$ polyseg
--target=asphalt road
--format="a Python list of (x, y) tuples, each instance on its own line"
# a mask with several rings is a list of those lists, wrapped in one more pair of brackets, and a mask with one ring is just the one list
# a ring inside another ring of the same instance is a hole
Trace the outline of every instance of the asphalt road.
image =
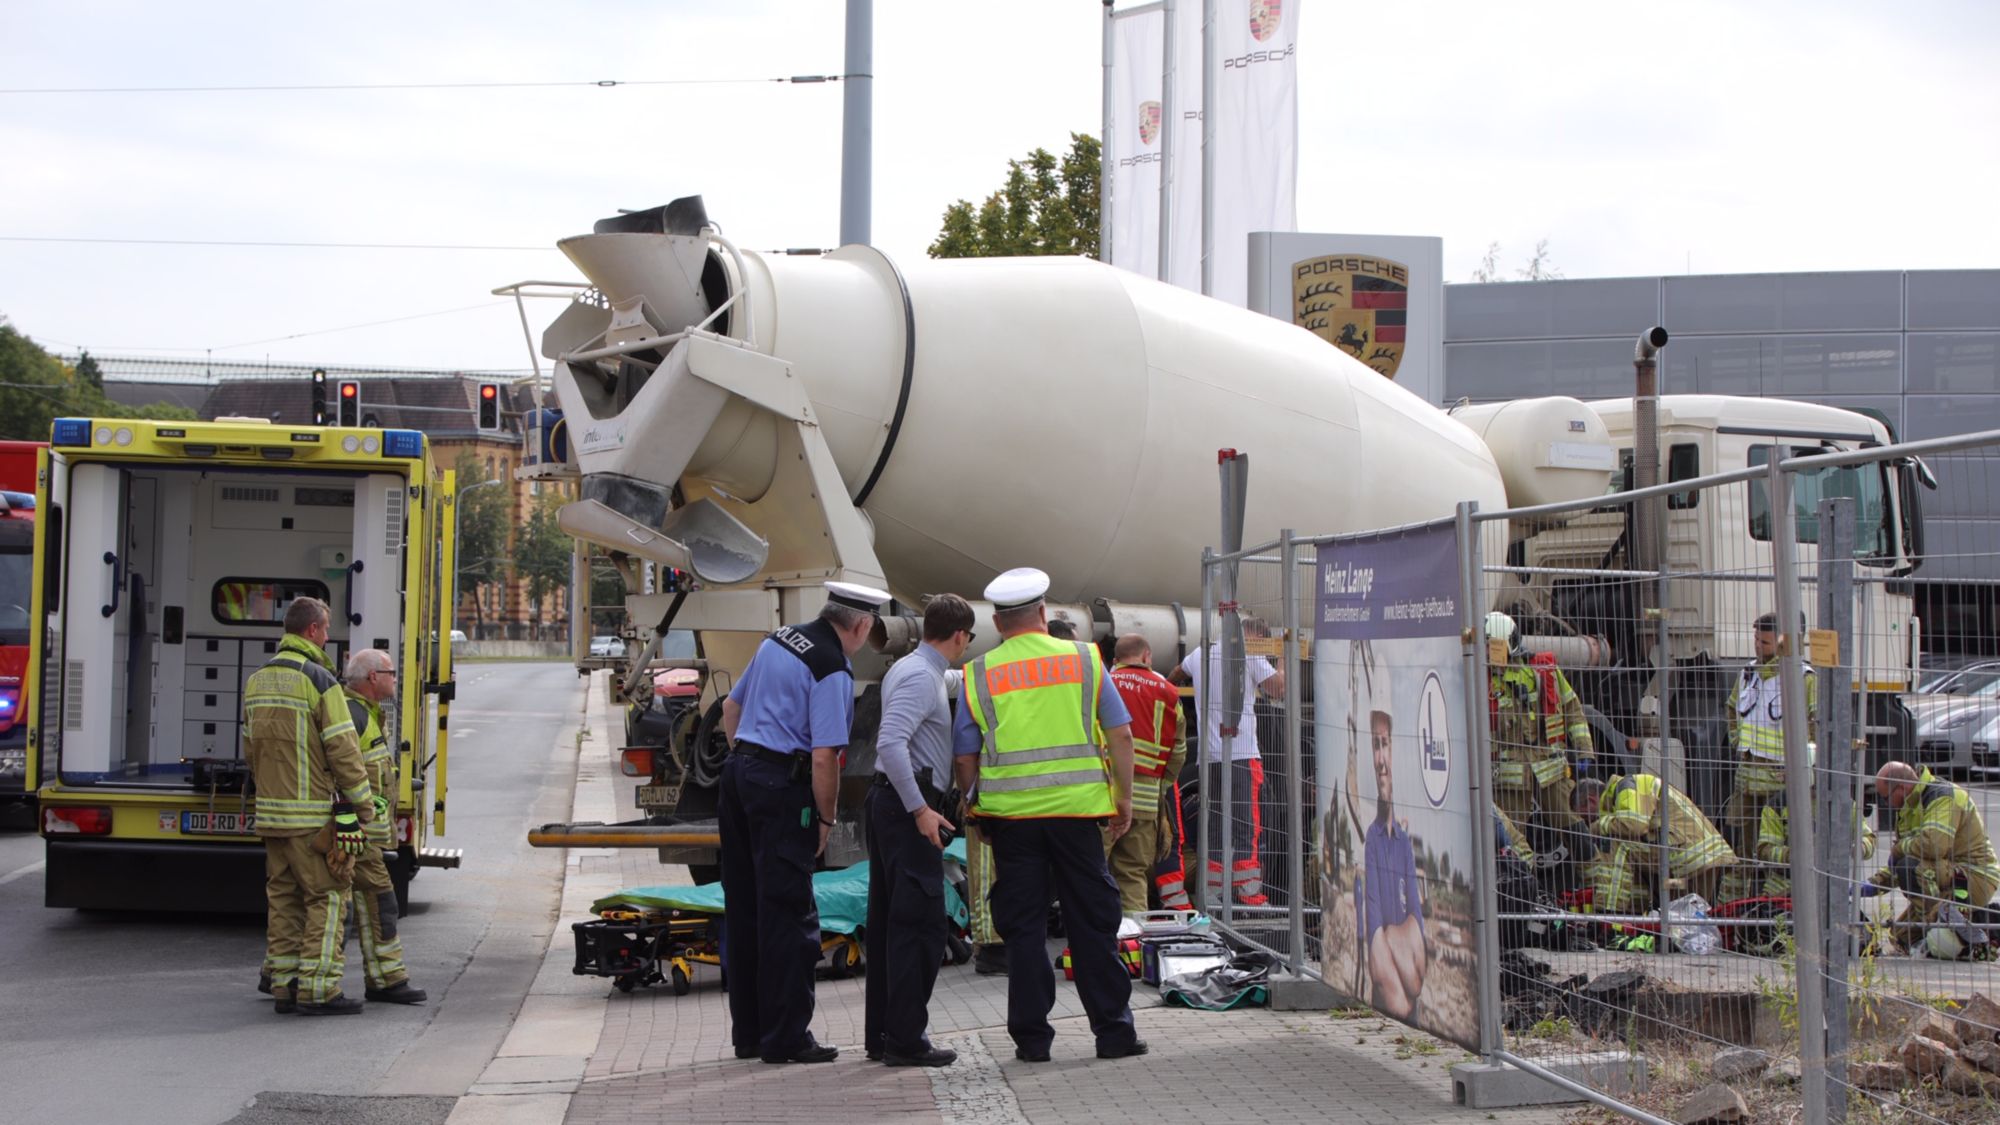
[[(452, 724), (448, 833), (434, 844), (465, 849), (461, 869), (423, 871), (414, 882), (412, 913), (402, 920), (405, 957), (414, 983), (432, 994), (425, 1007), (370, 1004), (359, 1017), (316, 1019), (276, 1015), (254, 988), (263, 946), (262, 920), (50, 910), (42, 905), (42, 841), (31, 832), (0, 831), (0, 1044), (0, 1119), (25, 1123), (146, 1121), (151, 1125), (213, 1125), (234, 1118), (260, 1091), (379, 1096), (384, 1120), (429, 1118), (427, 1110), (464, 1091), (500, 1044), (527, 992), (557, 913), (562, 855), (526, 847), (528, 826), (566, 817), (574, 778), (574, 735), (582, 711), (582, 682), (566, 664), (461, 664)], [(358, 946), (350, 942), (347, 992), (362, 994)], [(357, 1122), (377, 1115), (351, 1112), (340, 1117)]]

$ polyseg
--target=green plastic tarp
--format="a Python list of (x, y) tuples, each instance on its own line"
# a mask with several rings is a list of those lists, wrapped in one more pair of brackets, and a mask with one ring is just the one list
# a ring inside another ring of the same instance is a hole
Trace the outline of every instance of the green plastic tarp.
[[(823, 933), (857, 934), (866, 922), (870, 863), (863, 862), (847, 868), (814, 873), (813, 884)], [(721, 915), (725, 911), (721, 883), (698, 885), (657, 885), (623, 889), (592, 903), (593, 914), (621, 907), (641, 909), (674, 909)], [(946, 914), (956, 928), (964, 930), (969, 921), (967, 905), (950, 878), (945, 878), (943, 899)], [(966, 857), (964, 840), (958, 839), (946, 848), (946, 858), (963, 866)]]

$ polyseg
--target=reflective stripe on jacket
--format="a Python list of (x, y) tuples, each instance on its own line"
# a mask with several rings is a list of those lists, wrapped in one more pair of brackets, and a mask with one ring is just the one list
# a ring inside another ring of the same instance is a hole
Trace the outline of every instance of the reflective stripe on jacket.
[(1094, 645), (1062, 641), (1042, 633), (1022, 633), (1007, 640), (969, 665), (965, 682), (971, 717), (981, 735), (976, 810), (979, 815), (1004, 819), (1051, 817), (1105, 818), (1115, 813), (1108, 770), (1096, 740), (1096, 705), (1104, 670)]
[[(1776, 659), (1745, 668), (1728, 700), (1736, 746), (1740, 757), (1735, 788), (1748, 793), (1773, 793), (1785, 789), (1784, 771), (1785, 751), (1783, 728), (1784, 703)], [(1809, 739), (1816, 735), (1817, 681), (1815, 672), (1808, 664), (1804, 668)]]
[(247, 679), (244, 692), (244, 752), (256, 786), (254, 809), (259, 836), (293, 836), (313, 833), (330, 820), (337, 795), (358, 806), (371, 799), (373, 794), (346, 699), (323, 651), (302, 636), (287, 633), (273, 658)]
[[(1561, 672), (1553, 667), (1540, 671), (1520, 664), (1510, 664), (1489, 676), (1489, 713), (1494, 754), (1493, 783), (1497, 788), (1518, 789), (1555, 784), (1569, 773), (1568, 749), (1584, 759), (1593, 758), (1594, 748), (1581, 702)], [(1545, 676), (1556, 697), (1552, 706), (1546, 698)]]
[(1678, 790), (1662, 784), (1659, 778), (1645, 774), (1628, 777), (1614, 776), (1608, 780), (1601, 801), (1598, 831), (1604, 835), (1645, 844), (1656, 844), (1660, 838), (1660, 814), (1663, 792), (1667, 811), (1668, 870), (1673, 878), (1685, 878), (1722, 864), (1734, 863), (1737, 858), (1727, 842), (1697, 806)]
[[(365, 770), (374, 793), (394, 803), (396, 793), (394, 756), (382, 729), (380, 705), (356, 695), (346, 695), (347, 707), (358, 732)], [(394, 817), (390, 816), (379, 821), (371, 821), (365, 827), (366, 838), (383, 848), (393, 848), (395, 844), (391, 837)]]
[(1897, 811), (1896, 830), (1900, 853), (1935, 869), (1942, 884), (1951, 872), (1946, 868), (1960, 868), (2000, 883), (2000, 865), (1978, 809), (1968, 791), (1952, 782), (1935, 779), (1928, 769), (1918, 778), (1918, 788)]
[(1121, 664), (1109, 673), (1131, 716), (1131, 732), (1134, 744), (1133, 816), (1138, 819), (1159, 815), (1163, 792), (1169, 791), (1187, 754), (1179, 710), (1179, 691), (1166, 678), (1143, 666)]

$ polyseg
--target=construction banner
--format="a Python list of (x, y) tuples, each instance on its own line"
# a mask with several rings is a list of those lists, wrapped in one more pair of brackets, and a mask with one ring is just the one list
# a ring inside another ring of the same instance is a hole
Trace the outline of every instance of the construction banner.
[(1457, 538), (1449, 524), (1334, 541), (1318, 548), (1314, 663), (1316, 774), (1319, 784), (1323, 979), (1330, 987), (1404, 1023), (1477, 1051), (1479, 1030), (1471, 873), (1477, 870), (1472, 832), (1489, 821), (1471, 808), (1460, 619)]

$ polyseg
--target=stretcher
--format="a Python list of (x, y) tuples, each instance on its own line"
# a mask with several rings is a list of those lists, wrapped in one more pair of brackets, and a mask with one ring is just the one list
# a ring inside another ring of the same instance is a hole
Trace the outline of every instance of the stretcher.
[[(575, 974), (610, 977), (621, 992), (660, 982), (670, 983), (677, 996), (691, 991), (696, 965), (722, 966), (723, 891), (720, 882), (695, 885), (661, 885), (626, 888), (593, 902), (594, 919), (572, 924), (576, 945)], [(820, 920), (823, 975), (842, 979), (863, 968), (863, 935), (867, 913), (869, 863), (863, 862), (847, 868), (817, 872), (811, 879)], [(948, 947), (953, 963), (963, 963), (971, 953), (964, 937), (970, 920), (964, 888), (965, 841), (956, 839), (947, 849), (943, 901), (951, 936)]]

